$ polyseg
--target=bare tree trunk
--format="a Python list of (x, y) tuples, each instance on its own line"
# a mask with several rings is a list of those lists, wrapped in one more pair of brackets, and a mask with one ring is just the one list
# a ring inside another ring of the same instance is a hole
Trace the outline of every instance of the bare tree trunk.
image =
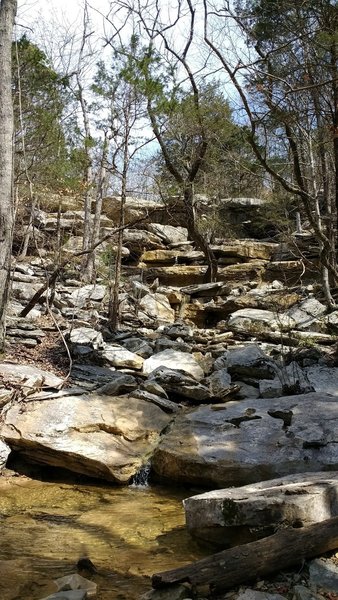
[(1, 75), (0, 84), (0, 351), (4, 351), (5, 335), (5, 316), (8, 297), (10, 274), (12, 238), (14, 219), (14, 205), (12, 193), (13, 135), (13, 113), (11, 87), (11, 67), (12, 35), (17, 5), (16, 0), (1, 0), (0, 5), (0, 71)]
[[(94, 217), (91, 232), (89, 246), (83, 249), (87, 249), (90, 247), (95, 247), (100, 237), (100, 225), (104, 192), (106, 185), (106, 171), (107, 155), (109, 147), (109, 141), (106, 133), (102, 150), (101, 163), (100, 168), (98, 185)], [(93, 283), (96, 277), (95, 266), (96, 253), (95, 250), (93, 252), (88, 254), (87, 262), (85, 268), (86, 278), (89, 282)]]

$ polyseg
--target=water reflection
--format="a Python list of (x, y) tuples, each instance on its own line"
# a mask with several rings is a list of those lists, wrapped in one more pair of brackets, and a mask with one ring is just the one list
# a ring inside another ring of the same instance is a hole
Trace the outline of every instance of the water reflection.
[(88, 555), (98, 570), (98, 574), (91, 576), (99, 585), (98, 600), (127, 599), (138, 598), (141, 593), (150, 588), (149, 577), (155, 572), (174, 568), (201, 557), (203, 553), (190, 538), (184, 529), (184, 515), (181, 500), (189, 494), (182, 490), (173, 491), (159, 486), (118, 488), (99, 485), (42, 482), (19, 478), (0, 479), (0, 526), (1, 530), (0, 557), (0, 566), (0, 596), (2, 600), (36, 600), (52, 593), (51, 580), (74, 572), (76, 563), (81, 556)]

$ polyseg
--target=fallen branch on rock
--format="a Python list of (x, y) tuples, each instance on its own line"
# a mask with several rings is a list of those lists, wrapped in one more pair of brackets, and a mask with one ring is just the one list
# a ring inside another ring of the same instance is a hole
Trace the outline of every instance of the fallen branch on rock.
[(186, 566), (172, 570), (154, 574), (152, 578), (152, 584), (154, 588), (160, 588), (173, 584), (187, 582), (193, 585), (209, 585), (211, 591), (222, 591), (239, 585), (300, 564), (306, 559), (320, 555), (328, 551), (338, 548), (338, 516), (325, 521), (297, 529), (284, 529), (266, 538), (223, 551)]

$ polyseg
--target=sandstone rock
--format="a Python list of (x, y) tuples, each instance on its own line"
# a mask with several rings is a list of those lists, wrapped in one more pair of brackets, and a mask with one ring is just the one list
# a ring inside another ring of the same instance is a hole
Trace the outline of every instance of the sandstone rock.
[(249, 240), (240, 240), (232, 242), (224, 243), (220, 245), (212, 245), (211, 247), (216, 256), (220, 257), (224, 256), (240, 258), (244, 260), (259, 259), (271, 260), (276, 251), (278, 244), (274, 243)]
[(214, 411), (208, 406), (198, 407), (178, 416), (175, 422), (155, 452), (152, 463), (154, 470), (163, 478), (206, 486), (226, 487), (242, 485), (303, 471), (338, 470), (338, 426), (338, 410), (335, 397), (323, 394), (309, 393), (310, 394), (289, 396), (277, 399), (255, 399), (228, 402), (223, 411)]
[(5, 467), (6, 463), (11, 451), (10, 447), (2, 440), (0, 438), (0, 472)]
[(158, 293), (153, 293), (145, 296), (141, 299), (139, 305), (140, 309), (144, 311), (147, 315), (153, 318), (158, 324), (171, 323), (175, 322), (175, 313), (173, 309), (172, 309), (166, 296), (162, 294)]
[(200, 381), (204, 376), (203, 370), (195, 359), (190, 354), (175, 350), (168, 349), (153, 355), (153, 356), (145, 360), (143, 366), (143, 371), (147, 376), (159, 367), (163, 366), (169, 369), (178, 369), (192, 376), (195, 380)]
[(102, 352), (101, 353), (102, 358), (106, 360), (110, 364), (116, 367), (125, 368), (142, 369), (144, 361), (142, 357), (137, 354), (125, 349), (121, 346), (115, 345), (105, 344)]
[(216, 282), (212, 283), (205, 283), (187, 286), (181, 288), (181, 292), (188, 295), (192, 296), (203, 297), (212, 297), (216, 295), (220, 296), (229, 294), (230, 288), (223, 282)]
[(126, 398), (89, 394), (80, 396), (67, 396), (55, 399), (46, 399), (40, 402), (35, 400), (26, 404), (24, 412), (19, 404), (12, 406), (6, 415), (5, 420), (0, 432), (6, 443), (34, 462), (63, 468), (90, 476), (121, 484), (127, 483), (131, 478), (149, 458), (158, 442), (161, 431), (168, 425), (170, 418), (166, 413), (153, 404), (132, 397)]

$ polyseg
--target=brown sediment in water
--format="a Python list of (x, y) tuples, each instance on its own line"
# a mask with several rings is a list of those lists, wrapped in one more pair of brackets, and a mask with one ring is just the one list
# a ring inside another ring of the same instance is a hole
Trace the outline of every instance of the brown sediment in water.
[(155, 572), (180, 566), (205, 555), (190, 538), (184, 527), (184, 513), (181, 500), (189, 494), (183, 490), (172, 490), (159, 486), (122, 488), (103, 485), (37, 481), (26, 477), (2, 476), (0, 480), (0, 600), (13, 600), (21, 596), (28, 600), (38, 600), (56, 591), (52, 580), (76, 572), (78, 560), (83, 556), (89, 556), (98, 571), (89, 577), (98, 584), (97, 600), (107, 600), (113, 598), (134, 600), (151, 587), (149, 578)]

